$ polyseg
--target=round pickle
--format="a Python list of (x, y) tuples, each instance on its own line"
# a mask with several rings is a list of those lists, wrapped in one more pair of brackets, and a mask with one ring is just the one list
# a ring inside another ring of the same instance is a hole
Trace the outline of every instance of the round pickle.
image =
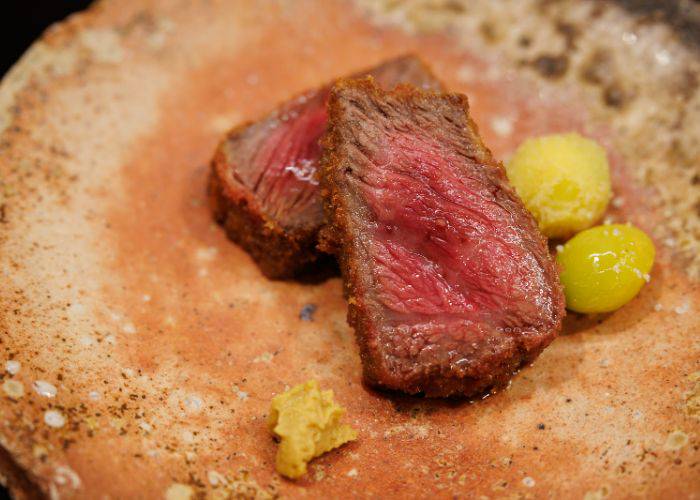
[(641, 230), (630, 225), (615, 224), (599, 226), (583, 231), (571, 239), (558, 251), (557, 260), (561, 267), (561, 281), (565, 292), (567, 308), (573, 311), (583, 313), (598, 313), (614, 311), (634, 298), (649, 277), (655, 255), (655, 248), (649, 237)]
[(511, 160), (506, 167), (508, 178), (527, 208), (536, 219), (543, 234), (550, 238), (565, 238), (590, 227), (604, 214), (611, 196), (611, 186), (609, 168), (605, 150), (597, 143), (576, 133), (550, 135), (529, 139), (519, 146)]

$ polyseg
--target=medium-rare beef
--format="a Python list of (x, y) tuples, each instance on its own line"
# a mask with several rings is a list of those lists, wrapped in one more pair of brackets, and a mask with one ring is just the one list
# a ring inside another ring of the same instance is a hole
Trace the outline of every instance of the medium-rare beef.
[(349, 305), (349, 321), (356, 331), (367, 382), (376, 386), (431, 396), (474, 395), (504, 384), (522, 365), (533, 360), (557, 336), (565, 310), (557, 272), (535, 222), (506, 180), (503, 167), (483, 144), (468, 113), (468, 101), (464, 95), (427, 92), (405, 85), (386, 93), (369, 79), (340, 81), (333, 90), (329, 101), (329, 131), (322, 143), (325, 149), (319, 172), (328, 224), (322, 235), (326, 248), (337, 250)]
[[(217, 150), (213, 161), (209, 187), (210, 201), (215, 218), (224, 226), (229, 237), (250, 253), (268, 278), (289, 278), (303, 275), (316, 268), (323, 256), (317, 249), (318, 232), (323, 223), (323, 209), (315, 172), (321, 151), (318, 141), (326, 129), (327, 119), (326, 104), (331, 84), (306, 92), (285, 103), (260, 120), (240, 126), (229, 132)], [(371, 74), (381, 86), (391, 88), (402, 81), (423, 87), (439, 88), (439, 84), (424, 64), (414, 56), (403, 56), (366, 71), (361, 71), (359, 75)]]

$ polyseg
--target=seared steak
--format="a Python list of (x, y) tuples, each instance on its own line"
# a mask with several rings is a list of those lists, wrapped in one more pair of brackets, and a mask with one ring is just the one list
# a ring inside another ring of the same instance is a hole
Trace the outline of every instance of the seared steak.
[[(209, 187), (210, 201), (215, 218), (225, 227), (229, 238), (241, 245), (255, 260), (268, 278), (286, 278), (297, 277), (315, 269), (322, 254), (316, 249), (318, 232), (323, 223), (323, 209), (315, 174), (321, 151), (318, 141), (326, 129), (327, 119), (326, 104), (331, 85), (305, 92), (285, 103), (260, 120), (240, 126), (229, 132), (218, 148), (213, 160)], [(390, 88), (401, 82), (438, 89), (440, 85), (423, 63), (413, 56), (403, 56), (389, 61), (372, 69), (360, 72), (360, 76), (371, 74), (381, 86)]]
[(504, 384), (524, 364), (533, 360), (558, 334), (564, 312), (564, 301), (555, 267), (537, 225), (507, 181), (503, 169), (482, 142), (468, 112), (467, 97), (457, 94), (437, 94), (402, 85), (393, 91), (385, 92), (370, 79), (341, 81), (332, 91), (329, 103), (329, 131), (322, 144), (325, 148), (320, 174), (328, 225), (324, 230), (325, 247), (337, 251), (349, 304), (349, 321), (357, 333), (367, 383), (381, 387), (432, 396), (473, 395)]

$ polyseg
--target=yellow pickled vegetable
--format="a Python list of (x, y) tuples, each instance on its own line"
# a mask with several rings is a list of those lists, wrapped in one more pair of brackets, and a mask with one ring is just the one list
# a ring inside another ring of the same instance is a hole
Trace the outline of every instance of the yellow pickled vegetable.
[(551, 135), (530, 139), (521, 144), (506, 167), (508, 178), (528, 209), (536, 219), (543, 234), (551, 238), (564, 238), (592, 226), (603, 214), (611, 197), (611, 187), (608, 161), (604, 149), (594, 141), (575, 133)]
[(655, 255), (655, 248), (649, 237), (641, 230), (630, 225), (615, 224), (598, 226), (579, 233), (558, 250), (557, 261), (562, 268), (560, 278), (565, 292), (567, 308), (574, 311), (584, 313), (595, 313), (615, 311), (635, 297), (649, 277)]
[(279, 473), (290, 478), (298, 478), (307, 471), (307, 464), (310, 460), (347, 442), (357, 438), (357, 432), (348, 425), (339, 422), (346, 411), (333, 401), (333, 390), (320, 391), (317, 381), (311, 380), (274, 397), (272, 401), (268, 424), (270, 431), (281, 438), (276, 459), (276, 468)]

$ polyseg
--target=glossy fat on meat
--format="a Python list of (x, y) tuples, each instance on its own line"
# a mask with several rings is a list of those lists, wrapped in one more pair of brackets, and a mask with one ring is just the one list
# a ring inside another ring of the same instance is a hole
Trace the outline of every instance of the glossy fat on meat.
[(327, 247), (337, 249), (350, 302), (349, 319), (358, 336), (367, 381), (372, 385), (414, 393), (423, 392), (431, 396), (472, 395), (505, 383), (519, 367), (535, 358), (556, 336), (565, 310), (555, 267), (534, 221), (508, 184), (502, 166), (493, 159), (468, 116), (468, 100), (462, 95), (429, 93), (407, 86), (385, 93), (370, 80), (343, 81), (333, 90), (330, 100), (330, 124), (321, 178), (326, 194), (325, 208), (331, 225), (326, 233)]
[[(316, 172), (321, 152), (319, 140), (326, 130), (327, 118), (326, 104), (330, 90), (330, 84), (318, 89), (308, 91), (286, 102), (261, 120), (238, 127), (229, 132), (218, 148), (212, 163), (212, 172), (209, 189), (210, 201), (215, 218), (225, 227), (230, 238), (244, 247), (256, 261), (264, 274), (270, 278), (289, 278), (321, 272), (331, 259), (317, 249), (317, 234), (323, 223), (323, 213)], [(401, 82), (411, 83), (426, 88), (440, 88), (440, 84), (421, 61), (413, 56), (402, 56), (357, 74), (372, 74), (380, 85), (390, 88)]]

